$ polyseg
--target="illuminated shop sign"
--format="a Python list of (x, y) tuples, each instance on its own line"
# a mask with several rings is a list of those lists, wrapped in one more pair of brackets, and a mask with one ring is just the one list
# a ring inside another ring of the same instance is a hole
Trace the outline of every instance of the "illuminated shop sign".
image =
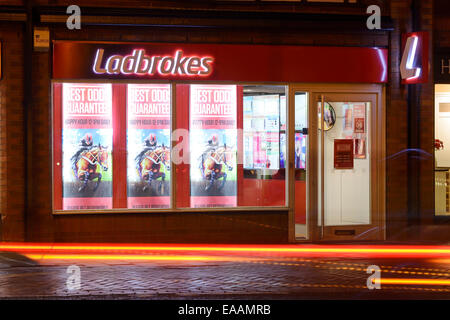
[(435, 83), (450, 83), (450, 48), (440, 48), (438, 52), (435, 52), (434, 59), (434, 73)]
[(428, 56), (429, 58), (428, 49), (428, 41), (429, 37), (427, 32), (416, 32), (412, 33), (408, 33), (403, 36), (403, 52), (400, 67), (400, 71), (403, 84), (411, 84), (426, 83), (428, 80)]
[(133, 74), (138, 75), (153, 75), (157, 74), (162, 75), (197, 76), (207, 76), (211, 74), (212, 70), (212, 65), (214, 58), (206, 56), (185, 55), (182, 50), (178, 50), (172, 55), (146, 55), (145, 49), (137, 49), (133, 50), (132, 54), (124, 56), (116, 54), (108, 57), (104, 57), (104, 49), (98, 49), (95, 56), (93, 67), (93, 71), (97, 74), (118, 74), (129, 75)]
[[(108, 79), (197, 80), (219, 81), (319, 82), (359, 83), (386, 83), (388, 71), (388, 50), (381, 48), (352, 47), (286, 46), (229, 44), (159, 43), (133, 43), (66, 41), (53, 41), (53, 59), (52, 78), (60, 80), (73, 80), (86, 79), (93, 80)], [(365, 66), (362, 73), (361, 66)]]

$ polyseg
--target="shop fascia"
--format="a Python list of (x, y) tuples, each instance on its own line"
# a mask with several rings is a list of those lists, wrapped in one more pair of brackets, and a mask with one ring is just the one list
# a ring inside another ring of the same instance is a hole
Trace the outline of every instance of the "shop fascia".
[(104, 56), (104, 48), (97, 49), (93, 67), (93, 71), (97, 74), (107, 74), (111, 75), (115, 74), (132, 75), (151, 75), (158, 74), (164, 76), (170, 75), (187, 76), (209, 76), (212, 72), (212, 66), (214, 59), (209, 56), (185, 55), (182, 50), (176, 50), (173, 55), (146, 55), (145, 49), (134, 49), (131, 55), (112, 55), (106, 58)]

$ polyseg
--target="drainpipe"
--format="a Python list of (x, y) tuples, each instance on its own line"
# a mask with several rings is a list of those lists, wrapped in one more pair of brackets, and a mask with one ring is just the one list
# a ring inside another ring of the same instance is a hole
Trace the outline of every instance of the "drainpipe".
[[(407, 214), (408, 226), (408, 239), (414, 240), (418, 240), (418, 234), (420, 227), (420, 155), (416, 152), (409, 152), (408, 161), (408, 210)], [(408, 109), (408, 149), (420, 150), (420, 127), (421, 123), (420, 119), (421, 97), (421, 84), (410, 84), (406, 86), (408, 91), (407, 97)], [(420, 0), (413, 0), (411, 3), (411, 32), (420, 31)]]
[(27, 241), (27, 222), (31, 207), (32, 183), (32, 147), (33, 123), (32, 118), (33, 114), (32, 109), (32, 67), (33, 45), (33, 5), (32, 1), (26, 1), (26, 7), (25, 7), (27, 19), (26, 18), (24, 37), (24, 92), (24, 115), (23, 119), (24, 123), (24, 164), (24, 183), (25, 187), (24, 194), (24, 240)]

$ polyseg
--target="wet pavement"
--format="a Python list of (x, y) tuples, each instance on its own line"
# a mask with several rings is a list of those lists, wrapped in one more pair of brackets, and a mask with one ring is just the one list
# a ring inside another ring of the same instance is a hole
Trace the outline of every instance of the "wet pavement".
[[(387, 258), (296, 255), (280, 253), (256, 254), (252, 252), (203, 252), (167, 250), (163, 248), (155, 251), (149, 249), (144, 252), (117, 250), (101, 254), (89, 252), (14, 252), (10, 251), (0, 253), (0, 299), (7, 299), (175, 299), (446, 299), (450, 299), (450, 260), (447, 255), (433, 257)], [(367, 268), (372, 265), (380, 266), (381, 272), (381, 289), (368, 290), (367, 285)], [(75, 280), (68, 266), (79, 266), (80, 277)]]

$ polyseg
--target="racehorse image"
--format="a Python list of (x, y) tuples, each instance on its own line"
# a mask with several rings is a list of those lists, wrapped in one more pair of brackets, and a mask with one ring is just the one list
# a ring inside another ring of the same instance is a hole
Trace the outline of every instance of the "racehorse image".
[(224, 186), (226, 182), (227, 173), (222, 170), (224, 164), (230, 172), (233, 168), (227, 163), (231, 162), (232, 153), (233, 151), (225, 145), (217, 148), (216, 149), (206, 153), (202, 154), (200, 162), (200, 168), (202, 176), (204, 181), (209, 181), (205, 187), (205, 191), (210, 190), (213, 186), (215, 181), (222, 178), (222, 182), (218, 188), (220, 191)]
[(158, 190), (159, 194), (164, 194), (164, 189), (165, 173), (161, 171), (161, 164), (164, 165), (167, 170), (170, 170), (170, 151), (168, 147), (164, 146), (159, 146), (152, 150), (145, 152), (141, 158), (136, 160), (138, 161), (137, 169), (142, 182), (146, 183), (142, 190), (145, 191), (151, 187), (151, 182), (160, 178), (162, 178), (158, 186)]
[(108, 171), (108, 152), (107, 147), (101, 146), (101, 144), (97, 144), (99, 145), (87, 150), (83, 151), (77, 158), (73, 160), (74, 162), (72, 167), (74, 175), (78, 180), (83, 182), (82, 186), (78, 188), (78, 192), (81, 192), (85, 190), (88, 184), (88, 182), (97, 179), (95, 186), (93, 190), (96, 191), (100, 184), (102, 178), (102, 174), (97, 171), (99, 165), (102, 171)]

